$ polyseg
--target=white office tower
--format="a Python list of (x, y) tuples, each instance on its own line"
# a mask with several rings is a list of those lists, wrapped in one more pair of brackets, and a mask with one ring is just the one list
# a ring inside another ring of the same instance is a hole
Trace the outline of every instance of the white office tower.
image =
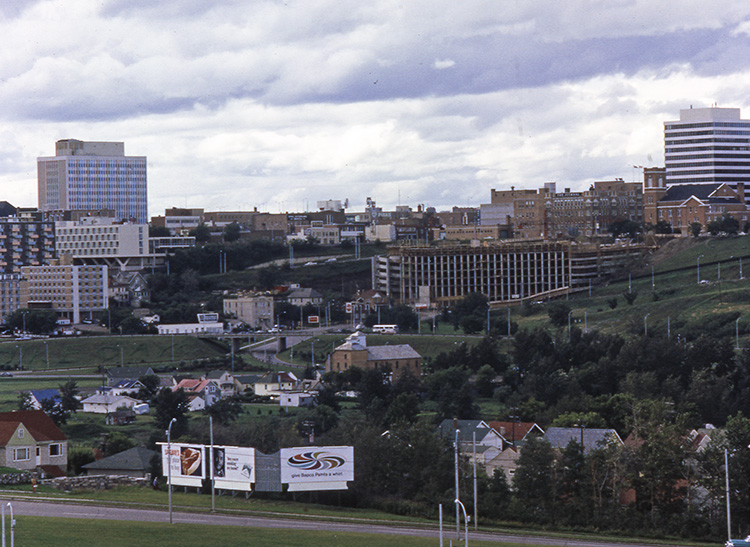
[(750, 193), (750, 120), (741, 120), (739, 108), (711, 108), (680, 109), (680, 121), (664, 121), (666, 182), (667, 186), (690, 184), (717, 184), (726, 183), (736, 190), (738, 181), (745, 184), (746, 193)]
[(98, 210), (107, 209), (113, 211), (117, 220), (126, 220), (142, 224), (147, 223), (147, 172), (145, 156), (125, 156), (123, 142), (90, 142), (68, 139), (56, 141), (56, 155), (52, 157), (41, 157), (37, 159), (38, 175), (38, 206), (41, 211), (74, 210)]

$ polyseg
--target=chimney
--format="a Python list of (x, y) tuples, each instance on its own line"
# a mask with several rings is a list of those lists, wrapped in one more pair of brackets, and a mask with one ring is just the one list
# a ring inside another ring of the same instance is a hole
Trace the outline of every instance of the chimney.
[(739, 201), (740, 201), (744, 206), (746, 202), (745, 197), (745, 187), (744, 182), (738, 182), (737, 185), (737, 196)]

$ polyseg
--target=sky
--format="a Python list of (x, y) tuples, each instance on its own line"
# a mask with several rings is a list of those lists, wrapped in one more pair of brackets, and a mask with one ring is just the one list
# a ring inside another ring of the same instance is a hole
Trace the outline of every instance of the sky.
[(349, 211), (363, 210), (368, 196), (387, 210), (399, 205), (434, 207), (438, 210), (489, 203), (491, 189), (534, 188), (556, 181), (558, 189), (586, 190), (594, 180), (642, 180), (638, 166), (663, 166), (663, 122), (678, 119), (680, 109), (711, 106), (743, 108), (743, 118), (750, 118), (750, 3), (733, 0), (535, 0), (519, 1), (370, 0), (235, 0), (0, 0), (0, 33), (6, 45), (0, 51), (0, 198), (17, 206), (37, 206), (36, 157), (54, 155), (54, 142), (60, 139), (125, 142), (125, 155), (148, 157), (149, 213), (156, 216), (169, 207), (199, 207), (209, 211), (261, 210), (270, 212), (316, 210), (318, 200), (349, 200)]

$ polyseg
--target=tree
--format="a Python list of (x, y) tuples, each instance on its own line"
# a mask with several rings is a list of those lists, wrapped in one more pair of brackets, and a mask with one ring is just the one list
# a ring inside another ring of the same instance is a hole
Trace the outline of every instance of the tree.
[(38, 334), (46, 334), (52, 332), (56, 327), (57, 317), (54, 310), (42, 309), (30, 309), (20, 308), (6, 317), (5, 324), (9, 329), (17, 331), (25, 331), (29, 333)]
[(696, 238), (700, 235), (703, 225), (699, 222), (692, 222), (689, 226), (689, 230), (691, 235)]
[(20, 391), (18, 399), (18, 410), (33, 410), (33, 405), (31, 395), (31, 393), (26, 391)]
[(111, 456), (119, 453), (134, 447), (135, 443), (130, 437), (120, 432), (111, 432), (106, 436), (103, 451), (105, 456)]
[(654, 227), (655, 233), (660, 234), (669, 234), (673, 233), (673, 229), (671, 223), (664, 220), (659, 220)]
[(53, 398), (48, 398), (41, 401), (41, 409), (53, 420), (56, 425), (60, 426), (65, 424), (70, 416), (69, 412), (63, 409), (61, 404)]
[(170, 237), (171, 233), (169, 229), (164, 226), (149, 226), (149, 237)]
[(609, 230), (615, 238), (619, 237), (620, 235), (627, 234), (631, 238), (635, 238), (641, 230), (641, 226), (637, 223), (630, 220), (620, 220), (614, 222), (609, 226)]
[(172, 427), (172, 437), (178, 437), (186, 433), (188, 429), (188, 417), (189, 401), (186, 392), (181, 388), (175, 391), (165, 387), (159, 391), (153, 401), (155, 413), (154, 421), (157, 428), (166, 431), (170, 423), (173, 418), (177, 420)]
[(228, 425), (233, 422), (242, 414), (243, 409), (241, 404), (237, 397), (229, 397), (220, 399), (214, 402), (214, 404), (205, 408), (204, 412), (213, 418), (222, 425)]
[(481, 367), (477, 373), (475, 379), (475, 387), (479, 396), (482, 397), (491, 397), (495, 386), (495, 381), (496, 373), (494, 368), (488, 364)]
[(64, 411), (75, 413), (82, 405), (78, 397), (79, 392), (76, 381), (70, 378), (67, 382), (59, 386), (61, 397), (60, 405)]
[(144, 401), (151, 401), (158, 391), (160, 381), (158, 376), (154, 374), (148, 374), (138, 378), (139, 382), (144, 386), (138, 390), (137, 398)]
[(554, 453), (549, 442), (532, 436), (526, 444), (518, 459), (516, 471), (513, 477), (513, 485), (518, 494), (518, 500), (522, 508), (522, 519), (543, 523), (549, 521), (550, 517), (554, 512), (553, 502), (554, 482), (553, 475)]
[(205, 223), (200, 223), (196, 228), (192, 229), (189, 233), (189, 235), (195, 237), (197, 243), (206, 243), (210, 241), (211, 235), (210, 229), (208, 227)]
[(638, 294), (637, 292), (625, 291), (627, 292), (623, 292), (623, 297), (626, 301), (631, 307), (637, 298)]
[(224, 227), (223, 233), (223, 238), (225, 242), (232, 242), (237, 241), (240, 237), (241, 230), (239, 224), (233, 222)]
[(547, 312), (552, 324), (558, 327), (561, 327), (567, 324), (568, 319), (568, 315), (571, 310), (570, 305), (564, 301), (553, 301), (548, 306)]

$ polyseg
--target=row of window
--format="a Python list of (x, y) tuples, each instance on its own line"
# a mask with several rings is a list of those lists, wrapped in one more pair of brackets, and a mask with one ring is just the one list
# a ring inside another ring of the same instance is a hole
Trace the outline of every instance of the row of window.
[[(27, 461), (31, 459), (31, 447), (22, 447), (20, 448), (13, 448), (12, 456), (14, 462)], [(49, 453), (50, 457), (59, 457), (63, 455), (63, 445), (60, 443), (54, 443), (49, 445)], [(41, 456), (40, 451), (41, 447), (36, 447), (37, 456)], [(19, 437), (23, 437), (20, 433), (24, 430), (19, 430)]]
[(665, 133), (665, 137), (674, 138), (686, 136), (718, 135), (750, 135), (750, 131), (746, 131), (716, 130), (707, 130), (703, 131), (695, 131), (677, 132)]
[(717, 143), (750, 143), (750, 140), (746, 139), (731, 138), (706, 138), (702, 139), (690, 139), (670, 141), (665, 141), (665, 146), (670, 146), (686, 144)]

